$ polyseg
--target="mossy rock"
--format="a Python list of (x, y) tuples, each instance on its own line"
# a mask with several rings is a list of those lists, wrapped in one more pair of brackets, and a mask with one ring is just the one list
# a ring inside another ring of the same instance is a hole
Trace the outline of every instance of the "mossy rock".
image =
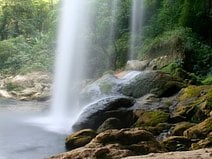
[(195, 150), (203, 148), (207, 148), (212, 147), (212, 136), (210, 136), (204, 139), (199, 141), (200, 142), (194, 143), (192, 144), (191, 147), (192, 150)]
[(203, 139), (207, 137), (208, 135), (212, 130), (212, 117), (209, 117), (209, 118), (198, 124), (184, 131), (183, 135), (188, 138), (191, 139)]
[(187, 138), (182, 136), (173, 136), (166, 138), (162, 143), (162, 145), (169, 151), (182, 151), (189, 150), (190, 146), (191, 146), (191, 142), (190, 139)]
[(145, 112), (142, 114), (141, 115), (138, 119), (135, 124), (136, 127), (147, 126), (155, 126), (160, 123), (164, 123), (167, 122), (169, 118), (169, 114), (165, 112), (158, 110), (154, 110), (156, 111), (149, 111)]
[(97, 134), (96, 132), (90, 129), (85, 129), (80, 131), (79, 131), (68, 136), (65, 141), (65, 145), (67, 150), (71, 150), (76, 148), (81, 147), (89, 143)]
[(123, 125), (121, 121), (117, 118), (109, 118), (103, 122), (101, 126), (97, 129), (97, 133), (100, 133), (110, 129), (119, 129), (123, 128)]
[(154, 135), (156, 135), (154, 136), (158, 135), (165, 130), (169, 130), (171, 127), (171, 125), (167, 123), (160, 123), (155, 126), (144, 126), (140, 128), (144, 128), (142, 129), (146, 130), (150, 132)]
[(181, 64), (176, 62), (173, 62), (166, 66), (161, 69), (162, 72), (168, 73), (177, 78), (183, 80), (187, 80), (187, 82), (189, 82), (191, 84), (201, 84), (199, 77), (192, 73), (190, 73), (186, 71), (183, 69)]
[(206, 119), (206, 118), (210, 116), (210, 113), (212, 109), (212, 86), (188, 86), (187, 88), (183, 89), (179, 96), (179, 102), (174, 112), (173, 113), (173, 117), (181, 116), (182, 117), (186, 120), (183, 121), (189, 121), (198, 123)]
[(187, 129), (197, 124), (193, 123), (187, 122), (180, 122), (179, 124), (178, 122), (172, 130), (171, 133), (173, 136), (183, 136), (183, 132)]

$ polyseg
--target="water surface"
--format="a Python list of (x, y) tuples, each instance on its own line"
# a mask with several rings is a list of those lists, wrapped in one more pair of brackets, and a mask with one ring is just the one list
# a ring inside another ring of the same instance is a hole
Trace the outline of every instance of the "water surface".
[(0, 99), (0, 159), (42, 159), (61, 152), (65, 151), (64, 145), (64, 141), (65, 135), (60, 134), (48, 131), (47, 131), (41, 127), (36, 126), (32, 123), (28, 122), (30, 120), (39, 116), (44, 115), (45, 111), (50, 103), (46, 102), (23, 102), (12, 100)]

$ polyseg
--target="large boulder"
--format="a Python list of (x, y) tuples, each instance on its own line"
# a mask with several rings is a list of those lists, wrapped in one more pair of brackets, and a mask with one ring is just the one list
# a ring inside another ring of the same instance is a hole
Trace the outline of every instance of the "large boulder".
[(132, 98), (130, 98), (122, 96), (111, 96), (113, 97), (108, 97), (97, 101), (94, 103), (87, 105), (83, 110), (75, 124), (73, 126), (73, 130), (77, 131), (77, 130), (89, 128), (96, 130), (106, 119), (113, 117), (115, 117), (119, 119), (124, 123), (130, 123), (131, 120), (133, 123), (133, 114), (132, 110), (128, 110), (127, 108), (129, 108), (133, 106), (135, 102), (136, 101)]
[(158, 71), (142, 71), (144, 72), (136, 71), (125, 71), (114, 75), (110, 74), (107, 74), (103, 76), (99, 79), (93, 82), (88, 84), (80, 93), (81, 97), (81, 102), (84, 103), (92, 102), (93, 101), (109, 95), (124, 95), (132, 97), (137, 98), (141, 97), (149, 93), (153, 93), (160, 97), (165, 96), (171, 96), (179, 91), (184, 85), (182, 82), (174, 78), (168, 74)]
[(144, 71), (142, 72), (131, 79), (127, 82), (122, 85), (119, 92), (127, 96), (132, 96), (130, 97), (138, 98), (143, 96), (149, 93), (153, 93), (157, 95), (158, 97), (171, 96), (177, 93), (183, 86), (183, 84), (179, 81), (174, 78), (168, 74), (160, 72), (161, 71)]
[(164, 151), (162, 147), (160, 145), (155, 139), (153, 135), (149, 132), (141, 129), (136, 128), (132, 128), (130, 129), (112, 130), (108, 130), (96, 136), (90, 143), (85, 146), (81, 148), (76, 149), (66, 153), (64, 153), (50, 158), (52, 159), (67, 158), (74, 158), (83, 159), (87, 158), (106, 159), (119, 159), (123, 157), (135, 155), (147, 154), (153, 152), (162, 152)]

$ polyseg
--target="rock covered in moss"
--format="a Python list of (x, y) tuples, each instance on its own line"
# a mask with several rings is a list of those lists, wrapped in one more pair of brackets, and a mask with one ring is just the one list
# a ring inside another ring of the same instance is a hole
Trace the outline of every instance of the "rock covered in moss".
[(187, 122), (179, 122), (181, 123), (177, 123), (173, 129), (172, 128), (171, 134), (175, 136), (183, 136), (183, 132), (187, 129), (197, 124), (193, 123)]
[(130, 129), (112, 130), (108, 130), (98, 135), (88, 144), (83, 147), (61, 154), (57, 156), (51, 157), (55, 159), (58, 158), (72, 158), (83, 159), (87, 158), (104, 159), (119, 159), (123, 157), (136, 155), (147, 154), (153, 152), (163, 152), (164, 150), (161, 146), (155, 139), (153, 135), (149, 132), (141, 129), (136, 128), (132, 128)]
[(135, 124), (136, 127), (145, 126), (155, 126), (160, 123), (164, 123), (168, 121), (169, 117), (169, 114), (160, 110), (155, 110), (153, 111), (148, 111), (141, 114), (140, 115), (138, 119)]
[(212, 117), (209, 117), (209, 118), (198, 124), (186, 130), (185, 130), (183, 134), (188, 138), (193, 139), (203, 139), (207, 137), (209, 133), (210, 134), (212, 131)]
[(183, 121), (200, 122), (204, 120), (211, 115), (210, 114), (210, 113), (212, 109), (212, 86), (190, 86), (184, 89), (183, 89), (179, 96), (179, 102), (175, 110), (174, 110), (172, 118), (174, 119), (177, 118), (183, 120)]
[(173, 136), (166, 138), (162, 143), (162, 145), (169, 151), (176, 151), (189, 150), (190, 146), (191, 146), (191, 142), (188, 138), (181, 136)]
[(124, 127), (121, 121), (122, 120), (120, 120), (117, 118), (112, 117), (114, 118), (109, 118), (102, 123), (102, 125), (100, 125), (100, 126), (97, 130), (98, 133), (103, 132), (110, 129), (120, 129)]
[(70, 135), (66, 138), (65, 145), (67, 150), (71, 150), (76, 148), (81, 147), (89, 143), (97, 134), (96, 132), (90, 129), (85, 129), (80, 131), (79, 131)]

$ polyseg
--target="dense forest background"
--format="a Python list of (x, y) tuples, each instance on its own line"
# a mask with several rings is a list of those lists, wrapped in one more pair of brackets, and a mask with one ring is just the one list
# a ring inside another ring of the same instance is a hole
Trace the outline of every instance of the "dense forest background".
[[(206, 76), (212, 72), (212, 11), (212, 0), (145, 0), (145, 6), (144, 16), (142, 24), (142, 32), (138, 35), (140, 40), (137, 44), (138, 59), (144, 59), (146, 54), (158, 55), (162, 46), (166, 46), (166, 49), (178, 49), (178, 47), (191, 57), (190, 62), (185, 69), (200, 76)], [(55, 51), (58, 18), (60, 2), (56, 0), (0, 0), (0, 71), (1, 75), (16, 74), (22, 74), (33, 71), (53, 71), (53, 66)], [(91, 0), (92, 3), (98, 6), (94, 16), (95, 22), (91, 28), (90, 38), (94, 45), (89, 50), (91, 54), (89, 70), (87, 71), (93, 72), (92, 76), (100, 76), (104, 71), (111, 70), (122, 69), (128, 59), (129, 45), (131, 6), (132, 0), (120, 0), (118, 7), (119, 8), (115, 18), (114, 24), (115, 28), (113, 38), (109, 37), (108, 34), (112, 19), (111, 0)]]

